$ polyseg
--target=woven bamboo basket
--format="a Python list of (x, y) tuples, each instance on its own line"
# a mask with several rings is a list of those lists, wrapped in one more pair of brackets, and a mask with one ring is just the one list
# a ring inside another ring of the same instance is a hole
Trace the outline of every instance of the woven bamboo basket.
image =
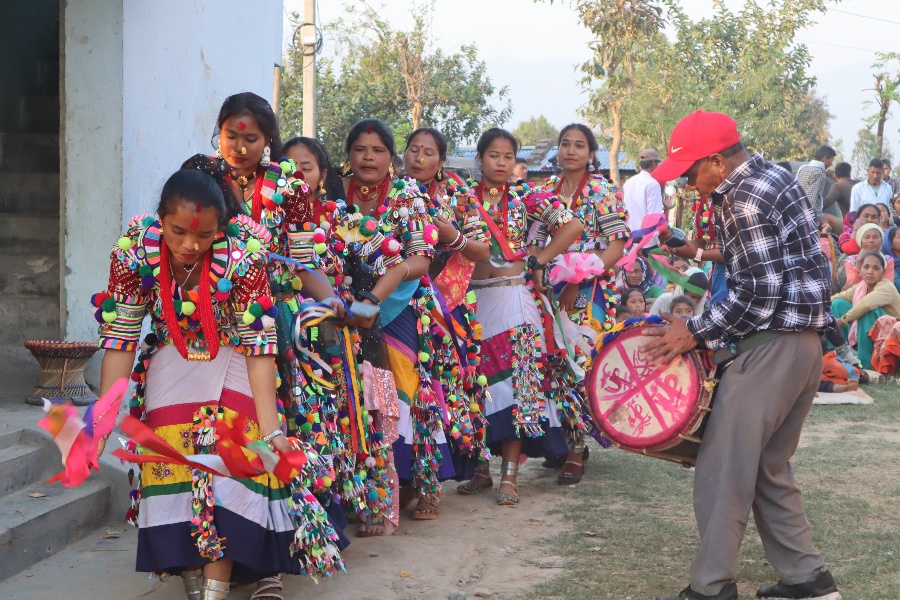
[(24, 343), (41, 367), (41, 374), (37, 385), (28, 400), (29, 404), (42, 404), (41, 398), (69, 398), (78, 405), (84, 405), (97, 398), (84, 381), (84, 369), (88, 361), (99, 348), (95, 343), (77, 342), (66, 342), (47, 340), (29, 340)]

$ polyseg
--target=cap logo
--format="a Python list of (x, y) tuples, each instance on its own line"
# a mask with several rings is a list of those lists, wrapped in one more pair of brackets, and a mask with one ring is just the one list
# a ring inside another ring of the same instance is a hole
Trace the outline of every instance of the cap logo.
[(682, 149), (683, 147), (682, 145), (681, 147), (676, 148), (671, 146), (670, 153), (675, 153)]

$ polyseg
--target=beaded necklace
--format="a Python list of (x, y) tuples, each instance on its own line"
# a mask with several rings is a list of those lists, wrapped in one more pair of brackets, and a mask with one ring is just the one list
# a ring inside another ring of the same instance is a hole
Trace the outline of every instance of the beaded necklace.
[(173, 287), (173, 280), (169, 260), (169, 251), (164, 238), (160, 240), (159, 291), (163, 309), (163, 315), (173, 344), (177, 349), (182, 357), (187, 360), (211, 360), (217, 357), (219, 346), (219, 342), (215, 318), (213, 314), (210, 276), (211, 254), (209, 250), (204, 254), (200, 278), (198, 285), (199, 291), (198, 306), (201, 328), (207, 353), (189, 354), (185, 335), (179, 324), (174, 305)]
[[(376, 200), (376, 205), (382, 205), (387, 198), (387, 197), (391, 181), (389, 174), (378, 186), (372, 199)], [(358, 206), (353, 198), (358, 194), (362, 196), (366, 194), (357, 185), (354, 179), (351, 177), (348, 185), (347, 200), (348, 206), (353, 205)]]
[(713, 212), (713, 202), (711, 196), (701, 196), (696, 198), (692, 207), (692, 211), (694, 216), (694, 223), (697, 235), (707, 242), (715, 243), (715, 230), (712, 218)]
[(590, 172), (586, 171), (582, 177), (577, 187), (569, 197), (565, 196), (562, 191), (564, 180), (561, 176), (554, 192), (559, 195), (568, 202), (568, 208), (573, 209), (577, 199), (582, 197), (584, 188), (590, 176)]
[[(484, 200), (484, 187), (480, 181), (477, 185), (478, 191), (478, 198), (487, 211), (491, 218), (501, 229), (504, 237), (508, 237), (508, 224), (509, 202), (508, 195), (509, 185), (507, 182), (498, 194), (490, 199), (495, 202), (499, 197), (500, 201), (496, 204), (492, 204)], [(499, 207), (499, 222), (497, 216), (497, 207)]]

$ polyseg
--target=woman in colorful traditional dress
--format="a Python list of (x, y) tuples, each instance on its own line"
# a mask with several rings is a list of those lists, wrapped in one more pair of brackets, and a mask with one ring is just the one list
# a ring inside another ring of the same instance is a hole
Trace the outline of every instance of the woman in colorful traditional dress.
[[(618, 188), (599, 173), (599, 163), (595, 154), (600, 147), (591, 129), (582, 124), (570, 124), (562, 129), (558, 140), (559, 162), (563, 170), (561, 175), (549, 179), (542, 191), (551, 193), (585, 225), (582, 234), (555, 263), (551, 273), (558, 274), (560, 281), (555, 285), (559, 307), (567, 312), (576, 324), (589, 326), (594, 333), (591, 340), (615, 326), (615, 292), (613, 267), (623, 256), (625, 243), (629, 235), (626, 212)], [(582, 415), (587, 413), (586, 407), (570, 410), (576, 403), (570, 402), (568, 407), (561, 407), (569, 445), (569, 452), (558, 479), (561, 486), (580, 482), (584, 472), (585, 430)], [(578, 386), (579, 394), (585, 401), (584, 373), (581, 369)]]
[[(243, 216), (228, 223), (228, 210), (221, 187), (222, 172), (213, 168), (209, 158), (198, 154), (165, 182), (156, 216), (135, 217), (113, 251), (108, 289), (92, 299), (100, 324), (100, 346), (106, 349), (101, 370), (101, 392), (132, 371), (136, 349), (142, 348), (132, 378), (137, 382), (131, 413), (142, 418), (154, 432), (186, 455), (217, 453), (215, 429), (245, 416), (247, 438), (266, 441), (280, 453), (292, 448), (283, 432), (275, 402), (275, 309), (265, 271), (268, 232)], [(282, 572), (318, 575), (342, 566), (335, 543), (336, 535), (321, 506), (308, 493), (288, 488), (268, 473), (248, 479), (213, 476), (185, 465), (145, 463), (141, 475), (137, 571), (182, 574), (188, 599), (225, 599), (231, 582), (250, 583)], [(151, 333), (139, 344), (142, 319), (150, 313)]]
[[(481, 135), (477, 147), (477, 158), (482, 164), (483, 179), (471, 188), (491, 233), (491, 259), (475, 266), (470, 285), (477, 298), (477, 316), (483, 332), (480, 372), (487, 378), (491, 398), (486, 407), (488, 426), (487, 437), (492, 450), (502, 453), (501, 477), (496, 503), (515, 507), (518, 503), (516, 479), (520, 456), (523, 450), (530, 456), (565, 455), (567, 447), (557, 414), (555, 394), (563, 394), (565, 390), (554, 390), (546, 394), (541, 370), (554, 334), (543, 324), (538, 302), (545, 303), (544, 267), (579, 238), (584, 227), (571, 213), (548, 195), (531, 194), (526, 201), (507, 183), (515, 161), (518, 143), (515, 137), (505, 129), (493, 128)], [(476, 494), (493, 486), (488, 463), (477, 470), (472, 479), (456, 488), (461, 494)], [(542, 248), (529, 246), (525, 236), (533, 229), (537, 246), (552, 236), (552, 240)]]
[[(428, 272), (439, 234), (428, 211), (429, 199), (412, 179), (394, 179), (393, 162), (395, 151), (393, 135), (381, 120), (364, 118), (351, 129), (346, 142), (347, 162), (344, 182), (347, 201), (347, 217), (334, 228), (339, 250), (346, 253), (347, 269), (342, 283), (350, 297), (360, 303), (378, 306), (378, 314), (361, 331), (365, 371), (374, 373), (376, 395), (382, 390), (375, 402), (381, 412), (398, 410), (388, 405), (395, 399), (387, 397), (387, 378), (391, 376), (393, 388), (399, 396), (399, 417), (393, 449), (394, 464), (401, 484), (414, 486), (425, 501), (436, 507), (441, 490), (439, 481), (453, 476), (452, 465), (442, 427), (443, 413), (431, 380), (434, 350), (429, 333), (430, 312), (436, 304), (430, 287), (419, 282)], [(383, 535), (386, 527), (396, 526), (396, 511), (385, 522), (373, 521), (362, 524), (359, 535)], [(400, 510), (398, 497), (391, 508)], [(386, 431), (387, 438), (395, 437), (394, 431)]]
[[(438, 245), (429, 273), (437, 304), (431, 312), (431, 329), (435, 351), (433, 376), (447, 408), (444, 430), (452, 447), (456, 478), (472, 477), (473, 465), (488, 460), (483, 413), (487, 391), (486, 378), (477, 374), (481, 340), (475, 310), (474, 293), (466, 292), (476, 263), (487, 261), (490, 257), (489, 234), (475, 200), (465, 186), (443, 177), (442, 166), (447, 154), (447, 141), (437, 129), (421, 128), (408, 135), (404, 157), (407, 173), (414, 178), (426, 192), (431, 201), (429, 208), (438, 231)], [(412, 517), (419, 520), (437, 519), (440, 508), (425, 496), (420, 496)]]
[[(345, 208), (345, 202), (327, 199), (345, 195), (341, 179), (333, 169), (324, 146), (317, 140), (300, 136), (285, 143), (285, 158), (294, 162), (308, 183), (303, 194), (296, 193), (282, 204), (290, 258), (304, 266), (290, 265), (293, 291), (285, 300), (285, 312), (296, 316), (284, 322), (283, 362), (280, 366), (283, 383), (279, 391), (290, 399), (285, 406), (297, 436), (315, 445), (320, 452), (331, 457), (335, 472), (327, 497), (329, 508), (338, 508), (337, 498), (364, 521), (380, 521), (390, 502), (388, 444), (384, 442), (374, 417), (370, 421), (368, 412), (363, 405), (359, 347), (353, 319), (345, 314), (342, 301), (336, 300), (332, 286), (342, 286), (345, 266), (341, 252), (329, 247), (328, 239)], [(327, 320), (306, 317), (324, 303), (335, 312), (335, 318)], [(355, 417), (354, 427), (349, 426), (350, 417)], [(340, 519), (329, 511), (334, 523)]]

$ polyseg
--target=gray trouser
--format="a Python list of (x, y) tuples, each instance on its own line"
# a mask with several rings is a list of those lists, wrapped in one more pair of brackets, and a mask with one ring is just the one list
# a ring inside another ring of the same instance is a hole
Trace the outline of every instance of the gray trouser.
[(813, 330), (786, 334), (740, 355), (725, 372), (717, 388), (713, 408), (700, 446), (694, 481), (694, 505), (701, 543), (691, 569), (691, 587), (702, 594), (715, 595), (726, 585), (736, 580), (739, 569), (739, 552), (751, 509), (769, 562), (779, 573), (786, 584), (795, 584), (812, 580), (824, 566), (823, 557), (814, 549), (800, 489), (795, 481), (789, 461), (797, 447), (803, 423), (810, 409), (822, 372), (822, 358), (819, 337)]

